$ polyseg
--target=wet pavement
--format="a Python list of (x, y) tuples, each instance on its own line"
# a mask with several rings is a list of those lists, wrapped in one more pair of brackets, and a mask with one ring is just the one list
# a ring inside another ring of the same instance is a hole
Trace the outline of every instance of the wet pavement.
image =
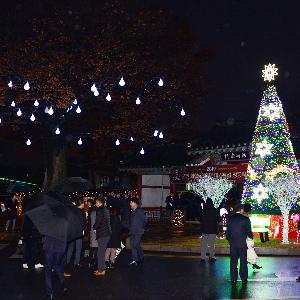
[[(117, 268), (111, 271), (103, 278), (94, 278), (91, 271), (85, 266), (74, 273), (72, 277), (67, 280), (69, 291), (67, 295), (55, 299), (71, 299), (90, 300), (107, 299), (111, 300), (120, 299), (158, 300), (163, 299), (225, 299), (300, 299), (300, 283), (295, 282), (296, 277), (300, 274), (300, 257), (261, 257), (259, 263), (264, 268), (254, 273), (249, 267), (249, 284), (243, 288), (240, 281), (235, 289), (231, 287), (229, 273), (229, 257), (219, 257), (216, 263), (200, 263), (199, 256), (192, 256), (152, 253), (147, 253), (143, 266), (132, 269), (128, 268), (129, 252), (123, 252), (118, 259)], [(43, 271), (39, 270), (32, 276), (26, 271), (22, 270), (22, 259), (15, 252), (15, 245), (3, 242), (0, 246), (0, 300), (26, 299), (31, 300), (40, 300), (44, 298), (44, 290)]]

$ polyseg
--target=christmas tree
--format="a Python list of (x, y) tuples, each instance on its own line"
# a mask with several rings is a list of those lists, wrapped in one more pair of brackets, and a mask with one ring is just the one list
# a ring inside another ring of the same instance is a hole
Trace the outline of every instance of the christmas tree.
[(299, 169), (292, 145), (288, 126), (281, 102), (277, 94), (276, 88), (270, 82), (273, 81), (278, 69), (274, 65), (268, 64), (265, 68), (262, 75), (265, 81), (269, 81), (269, 83), (264, 93), (261, 101), (259, 113), (252, 143), (251, 152), (242, 199), (244, 203), (250, 203), (254, 209), (262, 211), (271, 210), (276, 206), (275, 201), (266, 184), (273, 179), (275, 175), (284, 174), (293, 174), (297, 173)]

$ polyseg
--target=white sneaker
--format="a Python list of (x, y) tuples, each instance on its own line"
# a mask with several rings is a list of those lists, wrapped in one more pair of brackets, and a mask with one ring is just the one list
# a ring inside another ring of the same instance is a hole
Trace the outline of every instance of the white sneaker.
[(28, 265), (27, 264), (23, 264), (23, 269), (28, 269)]
[(45, 266), (40, 263), (39, 263), (35, 265), (35, 268), (43, 268)]

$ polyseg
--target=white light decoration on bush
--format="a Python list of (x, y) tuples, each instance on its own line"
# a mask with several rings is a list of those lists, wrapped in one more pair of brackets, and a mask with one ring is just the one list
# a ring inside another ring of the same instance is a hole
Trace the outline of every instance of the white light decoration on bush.
[(164, 83), (162, 79), (160, 78), (159, 82), (158, 80), (158, 84), (161, 88), (164, 84)]
[(97, 96), (95, 97), (99, 96), (99, 91), (96, 89), (94, 92), (94, 96)]
[(47, 114), (48, 114), (49, 109), (46, 105), (44, 112)]
[(31, 140), (29, 139), (27, 139), (26, 144), (28, 146), (32, 145), (31, 144)]
[(135, 101), (136, 105), (140, 105), (141, 103), (141, 101), (139, 97), (137, 97), (136, 102)]
[(13, 84), (11, 80), (10, 80), (8, 84), (8, 87), (11, 88), (13, 87)]
[(282, 244), (288, 244), (289, 242), (288, 238), (289, 228), (288, 219), (289, 221), (289, 213), (294, 203), (299, 199), (300, 195), (300, 183), (297, 178), (295, 174), (283, 174), (281, 173), (274, 177), (272, 181), (267, 181), (266, 184), (268, 187), (270, 192), (274, 198), (277, 204), (281, 211), (283, 218), (283, 237)]
[(275, 64), (268, 63), (270, 64), (266, 65), (265, 65), (263, 70), (262, 71), (262, 76), (264, 80), (264, 81), (268, 81), (270, 82), (274, 80), (275, 80), (275, 76), (278, 75), (278, 68), (276, 68)]
[(34, 102), (34, 106), (37, 107), (39, 106), (39, 104), (38, 100), (35, 100)]
[(132, 137), (130, 137), (130, 141), (132, 141), (133, 143), (134, 139), (133, 137)]
[(16, 105), (14, 101), (12, 101), (10, 106), (13, 107), (17, 106)]
[(74, 99), (73, 104), (75, 105), (79, 104), (78, 103), (77, 99)]
[(145, 152), (143, 148), (140, 150), (140, 154), (143, 155), (145, 154)]
[(264, 140), (256, 145), (257, 148), (256, 149), (255, 154), (261, 156), (262, 158), (266, 156), (271, 154), (271, 150), (273, 146), (272, 144), (268, 143), (266, 139)]
[(54, 110), (53, 110), (52, 106), (51, 106), (48, 111), (48, 113), (50, 116), (54, 114)]
[(154, 137), (157, 137), (158, 135), (158, 130), (155, 130), (153, 134)]
[(31, 121), (34, 122), (36, 118), (35, 117), (33, 113), (32, 114), (30, 118)]
[(164, 136), (162, 132), (160, 132), (159, 137), (161, 139), (163, 139)]
[(77, 143), (79, 144), (77, 145), (82, 145), (83, 143), (81, 138), (80, 138)]
[(76, 109), (76, 113), (79, 114), (81, 113), (81, 110), (79, 105)]
[(119, 82), (119, 84), (121, 87), (125, 86), (125, 82), (123, 77), (122, 77)]
[(118, 147), (120, 144), (120, 142), (118, 138), (115, 142), (115, 143)]
[(257, 187), (253, 188), (253, 193), (251, 197), (254, 201), (255, 199), (259, 204), (264, 200), (268, 199), (269, 195), (268, 192), (269, 190), (260, 183)]
[(18, 118), (19, 117), (23, 114), (22, 113), (21, 109), (18, 109), (17, 114)]
[(97, 90), (96, 85), (95, 87), (95, 82), (91, 87), (91, 91), (94, 92)]
[(181, 116), (185, 116), (186, 114), (183, 108), (181, 110), (181, 114), (180, 112)]
[(28, 81), (24, 84), (24, 90), (28, 91), (30, 89), (30, 85)]
[(107, 102), (108, 101), (111, 101), (111, 97), (109, 93), (108, 93), (106, 97)]
[(55, 131), (55, 134), (58, 135), (61, 133), (59, 128), (57, 127)]

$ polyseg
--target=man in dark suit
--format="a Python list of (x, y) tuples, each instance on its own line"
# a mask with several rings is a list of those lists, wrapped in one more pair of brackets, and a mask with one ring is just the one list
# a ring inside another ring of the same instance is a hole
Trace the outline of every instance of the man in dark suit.
[(247, 259), (247, 246), (246, 241), (247, 237), (252, 239), (253, 235), (251, 229), (251, 224), (250, 219), (244, 216), (244, 207), (242, 204), (238, 204), (235, 209), (236, 213), (229, 218), (227, 224), (227, 229), (226, 236), (230, 244), (230, 272), (232, 284), (236, 285), (238, 274), (238, 268), (237, 270), (238, 259), (240, 259), (240, 267), (239, 274), (243, 284), (247, 283), (248, 276)]

